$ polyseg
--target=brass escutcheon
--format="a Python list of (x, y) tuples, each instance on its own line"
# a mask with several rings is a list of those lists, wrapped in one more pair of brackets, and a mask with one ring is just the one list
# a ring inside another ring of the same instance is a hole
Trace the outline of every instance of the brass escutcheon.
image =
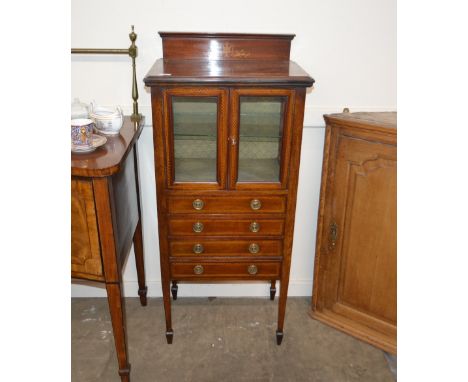
[(256, 199), (252, 199), (250, 203), (250, 207), (254, 210), (258, 210), (260, 209), (262, 205), (260, 200)]
[(249, 227), (250, 231), (255, 233), (259, 231), (260, 229), (260, 224), (256, 222), (252, 222)]
[(204, 271), (204, 269), (202, 265), (197, 265), (193, 267), (194, 274), (199, 275), (203, 273)]
[(199, 254), (203, 253), (204, 249), (203, 245), (199, 243), (198, 243), (193, 246), (193, 251), (195, 254)]
[(257, 266), (252, 264), (248, 266), (247, 270), (250, 275), (254, 275), (257, 274), (258, 270)]
[(249, 251), (251, 254), (255, 254), (259, 252), (260, 248), (258, 244), (254, 243), (251, 243), (249, 246)]
[(338, 236), (338, 226), (336, 222), (332, 222), (330, 225), (329, 238), (329, 250), (333, 250), (335, 247), (337, 242)]
[(204, 227), (203, 223), (199, 222), (197, 222), (193, 224), (193, 231), (197, 233), (198, 233), (202, 232)]
[(203, 200), (199, 199), (195, 199), (192, 204), (194, 209), (197, 210), (202, 210), (204, 206), (204, 204)]

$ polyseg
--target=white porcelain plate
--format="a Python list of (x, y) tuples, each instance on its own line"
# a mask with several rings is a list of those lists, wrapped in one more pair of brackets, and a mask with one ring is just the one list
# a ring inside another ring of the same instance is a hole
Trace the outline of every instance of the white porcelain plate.
[(71, 144), (71, 151), (74, 153), (87, 153), (95, 151), (97, 148), (103, 145), (107, 142), (107, 138), (96, 134), (93, 134), (93, 142), (92, 146), (88, 147), (84, 147)]

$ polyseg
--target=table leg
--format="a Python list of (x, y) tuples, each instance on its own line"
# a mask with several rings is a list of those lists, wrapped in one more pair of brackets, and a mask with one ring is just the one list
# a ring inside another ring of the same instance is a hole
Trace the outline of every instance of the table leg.
[(283, 329), (284, 322), (285, 316), (286, 305), (288, 289), (288, 279), (284, 281), (284, 275), (283, 278), (280, 282), (280, 287), (281, 287), (279, 296), (278, 313), (278, 326), (276, 331), (276, 335), (277, 345), (281, 345), (284, 336)]
[(138, 284), (139, 288), (138, 290), (138, 294), (140, 297), (140, 302), (142, 306), (147, 306), (147, 289), (145, 277), (144, 261), (143, 242), (142, 233), (141, 220), (139, 220), (134, 235), (133, 239), (135, 256), (137, 272)]
[(162, 274), (163, 274), (162, 280), (163, 300), (165, 313), (166, 325), (166, 339), (168, 344), (172, 344), (174, 332), (172, 328), (171, 310), (170, 291), (170, 281), (164, 277), (165, 272), (163, 270)]
[(121, 378), (121, 382), (130, 382), (130, 364), (128, 361), (128, 356), (125, 326), (125, 322), (124, 301), (122, 295), (121, 285), (118, 283), (107, 283), (106, 285), (108, 301), (112, 324), (115, 344), (117, 354), (119, 369), (119, 374)]

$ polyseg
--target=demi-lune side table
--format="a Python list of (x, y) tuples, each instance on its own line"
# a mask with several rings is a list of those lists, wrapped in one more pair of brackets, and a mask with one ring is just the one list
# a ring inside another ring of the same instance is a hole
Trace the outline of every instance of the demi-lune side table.
[(146, 299), (147, 289), (145, 279), (138, 168), (137, 147), (136, 143), (141, 133), (144, 120), (137, 123), (126, 117), (119, 135), (108, 137), (105, 145), (90, 153), (71, 155), (71, 278), (89, 280), (105, 283), (106, 287), (121, 381), (126, 382), (130, 381), (130, 364), (128, 360), (124, 307), (124, 301), (122, 293), (122, 270), (133, 242), (136, 261), (140, 301), (144, 307), (147, 303)]

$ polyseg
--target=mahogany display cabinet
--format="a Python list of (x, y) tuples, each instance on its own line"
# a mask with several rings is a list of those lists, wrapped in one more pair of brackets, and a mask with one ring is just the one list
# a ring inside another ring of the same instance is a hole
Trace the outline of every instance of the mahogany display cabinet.
[(278, 324), (276, 333), (277, 343), (281, 345), (290, 270), (306, 88), (313, 85), (314, 80), (290, 58), (290, 46), (294, 35), (203, 33), (178, 33), (160, 32), (163, 46), (163, 58), (156, 61), (144, 80), (151, 91), (161, 273), (168, 343), (173, 341), (170, 293), (177, 299), (178, 281), (191, 282), (242, 280), (264, 280), (269, 282), (271, 300), (275, 297), (277, 279), (280, 283)]

